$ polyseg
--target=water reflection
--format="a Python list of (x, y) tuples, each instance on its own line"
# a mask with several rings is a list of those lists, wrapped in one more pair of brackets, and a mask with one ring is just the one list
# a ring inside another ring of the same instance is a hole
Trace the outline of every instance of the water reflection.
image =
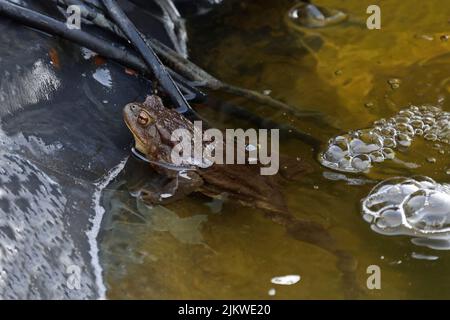
[(52, 67), (41, 60), (37, 60), (33, 65), (31, 69), (22, 69), (21, 65), (16, 65), (15, 73), (3, 69), (3, 75), (0, 84), (0, 100), (2, 107), (0, 110), (0, 117), (11, 114), (28, 105), (36, 104), (39, 102), (49, 100), (54, 92), (61, 86), (61, 81), (56, 75)]

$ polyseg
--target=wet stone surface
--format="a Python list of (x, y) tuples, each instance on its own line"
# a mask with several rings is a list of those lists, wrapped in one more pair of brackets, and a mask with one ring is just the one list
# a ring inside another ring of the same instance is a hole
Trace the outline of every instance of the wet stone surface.
[[(0, 298), (15, 298), (76, 299), (97, 298), (103, 296), (101, 271), (94, 255), (95, 233), (90, 233), (96, 213), (94, 194), (99, 191), (97, 183), (114, 167), (127, 157), (131, 140), (121, 118), (122, 106), (132, 100), (144, 98), (148, 85), (134, 76), (127, 75), (122, 67), (111, 63), (96, 64), (92, 58), (85, 58), (79, 47), (2, 19), (0, 23), (0, 40), (2, 53), (0, 62)], [(93, 77), (98, 67), (107, 70), (111, 78), (110, 86), (106, 86)], [(75, 269), (79, 271), (76, 279), (71, 278)]]

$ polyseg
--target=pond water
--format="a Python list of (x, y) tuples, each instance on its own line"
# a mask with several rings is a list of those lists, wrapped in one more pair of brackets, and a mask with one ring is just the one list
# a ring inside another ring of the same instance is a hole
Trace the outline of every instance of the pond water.
[[(244, 1), (225, 1), (208, 11), (188, 16), (190, 57), (197, 63), (216, 76), (230, 83), (265, 92), (301, 110), (319, 111), (320, 116), (298, 119), (279, 111), (222, 94), (217, 95), (250, 109), (262, 116), (290, 125), (319, 139), (323, 144), (320, 151), (295, 138), (283, 137), (280, 147), (284, 153), (308, 161), (315, 170), (300, 181), (287, 184), (282, 191), (295, 217), (312, 220), (327, 227), (337, 247), (351, 254), (358, 262), (354, 275), (358, 289), (349, 294), (349, 284), (336, 264), (336, 256), (319, 247), (295, 240), (280, 226), (265, 218), (260, 210), (245, 208), (229, 201), (222, 204), (200, 197), (192, 196), (166, 207), (149, 208), (129, 194), (134, 185), (152, 175), (145, 166), (130, 158), (122, 173), (105, 192), (102, 201), (107, 213), (100, 240), (100, 251), (109, 298), (187, 298), (196, 299), (219, 298), (259, 299), (362, 298), (450, 298), (450, 252), (414, 244), (410, 235), (383, 235), (373, 231), (362, 215), (361, 202), (379, 182), (392, 177), (420, 175), (429, 177), (440, 183), (450, 183), (449, 147), (419, 138), (414, 139), (409, 147), (396, 153), (395, 160), (377, 163), (366, 173), (337, 172), (319, 164), (319, 152), (325, 150), (329, 139), (353, 130), (369, 128), (379, 119), (392, 117), (411, 105), (431, 104), (449, 112), (450, 75), (450, 3), (434, 0), (425, 1), (323, 0), (316, 3), (330, 9), (338, 9), (348, 14), (348, 20), (325, 28), (307, 29), (288, 15), (294, 1), (281, 0), (268, 2)], [(201, 107), (199, 111), (215, 125), (223, 127), (252, 126), (244, 121), (234, 121), (215, 108)], [(379, 4), (382, 12), (381, 30), (367, 30), (365, 23), (369, 4)], [(367, 267), (378, 265), (381, 271), (381, 290), (366, 289)]]

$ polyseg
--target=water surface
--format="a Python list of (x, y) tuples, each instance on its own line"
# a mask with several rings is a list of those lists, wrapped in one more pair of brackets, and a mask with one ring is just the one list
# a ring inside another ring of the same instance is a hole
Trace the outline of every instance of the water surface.
[[(215, 75), (231, 83), (261, 91), (270, 90), (271, 95), (302, 110), (314, 110), (322, 113), (320, 118), (295, 119), (285, 113), (247, 102), (243, 99), (221, 95), (266, 117), (289, 124), (314, 136), (325, 144), (329, 138), (352, 130), (370, 127), (375, 120), (392, 117), (410, 104), (433, 104), (449, 112), (450, 77), (449, 32), (450, 4), (440, 1), (398, 1), (322, 0), (320, 5), (345, 11), (351, 16), (348, 22), (322, 29), (307, 29), (286, 20), (293, 1), (226, 1), (210, 11), (188, 17), (190, 55), (193, 60)], [(220, 213), (215, 213), (220, 205), (202, 197), (191, 197), (167, 207), (148, 208), (128, 194), (136, 180), (149, 178), (148, 169), (130, 159), (122, 175), (104, 196), (103, 203), (108, 213), (101, 240), (101, 254), (109, 298), (262, 298), (287, 299), (346, 298), (341, 272), (335, 266), (336, 258), (321, 248), (292, 239), (283, 228), (266, 219), (260, 211), (241, 207), (233, 203), (224, 203)], [(356, 276), (358, 283), (365, 289), (368, 265), (379, 265), (382, 272), (382, 290), (363, 290), (357, 298), (450, 298), (450, 285), (448, 271), (450, 267), (450, 252), (434, 250), (414, 245), (407, 236), (384, 236), (373, 232), (362, 217), (360, 202), (380, 180), (396, 176), (426, 175), (441, 183), (450, 182), (447, 146), (441, 154), (429, 141), (418, 139), (404, 152), (397, 154), (402, 163), (387, 161), (376, 166), (367, 174), (337, 173), (320, 165), (317, 160), (318, 154), (302, 141), (285, 137), (282, 141), (282, 151), (295, 157), (299, 156), (313, 165), (315, 172), (299, 182), (286, 185), (283, 190), (292, 213), (298, 217), (317, 221), (328, 227), (339, 247), (350, 252), (358, 261)], [(382, 30), (370, 31), (365, 27), (366, 7), (378, 3), (382, 8)], [(217, 126), (228, 127), (247, 125), (241, 121), (233, 121), (220, 112), (204, 107), (200, 111)], [(288, 275), (300, 276), (300, 281), (290, 285), (272, 284), (272, 279)]]

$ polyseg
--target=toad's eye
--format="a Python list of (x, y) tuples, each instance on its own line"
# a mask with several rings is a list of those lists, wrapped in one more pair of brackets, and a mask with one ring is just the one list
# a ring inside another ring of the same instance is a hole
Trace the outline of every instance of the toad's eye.
[(147, 112), (141, 111), (138, 116), (137, 121), (141, 126), (147, 126), (150, 122), (150, 118), (148, 114), (146, 113)]

